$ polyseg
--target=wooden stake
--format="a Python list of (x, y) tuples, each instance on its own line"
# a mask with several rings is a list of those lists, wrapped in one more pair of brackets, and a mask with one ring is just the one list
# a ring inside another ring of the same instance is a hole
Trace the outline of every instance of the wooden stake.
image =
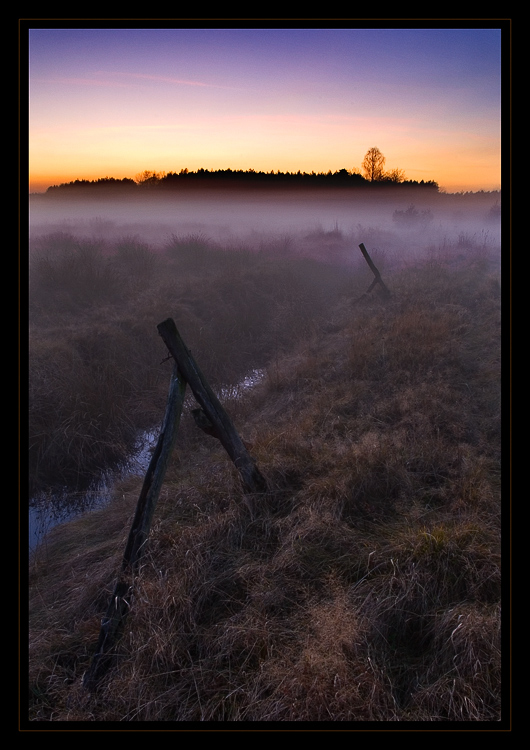
[(251, 493), (263, 493), (267, 491), (267, 484), (225, 410), (212, 390), (201, 372), (191, 353), (185, 345), (172, 318), (168, 318), (157, 326), (158, 330), (180, 371), (192, 390), (205, 415), (211, 424), (213, 433), (220, 441), (238, 470), (246, 490)]
[(380, 273), (373, 262), (370, 256), (363, 243), (361, 242), (359, 246), (363, 255), (374, 275), (375, 279), (366, 294), (378, 283), (379, 283), (381, 287), (386, 298), (390, 298), (391, 294), (389, 290), (384, 283), (381, 277)]
[(145, 477), (124, 554), (120, 573), (105, 616), (102, 621), (96, 652), (89, 668), (83, 678), (83, 686), (91, 692), (96, 689), (100, 679), (110, 666), (112, 659), (111, 651), (119, 638), (129, 609), (134, 577), (148, 536), (155, 508), (176, 437), (184, 400), (186, 385), (175, 364), (171, 379), (165, 417), (162, 428)]
[(173, 320), (170, 318), (158, 325), (158, 330), (175, 362), (163, 425), (145, 477), (125, 550), (120, 573), (102, 625), (96, 651), (89, 668), (83, 678), (83, 686), (93, 692), (111, 664), (113, 647), (119, 638), (129, 609), (134, 577), (149, 533), (152, 519), (178, 429), (187, 383), (202, 407), (203, 414), (193, 415), (206, 425), (208, 434), (212, 434), (220, 440), (240, 473), (245, 489), (252, 493), (263, 493), (267, 491), (267, 484), (227, 414), (205, 379), (194, 359), (182, 340)]

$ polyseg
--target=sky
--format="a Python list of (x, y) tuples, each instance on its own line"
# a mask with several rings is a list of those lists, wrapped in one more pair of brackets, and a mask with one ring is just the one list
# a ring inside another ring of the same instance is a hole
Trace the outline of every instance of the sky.
[(77, 179), (133, 178), (145, 170), (168, 173), (188, 169), (325, 172), (343, 169), (362, 171), (362, 162), (368, 149), (376, 146), (386, 158), (385, 170), (402, 169), (407, 180), (435, 180), (445, 192), (496, 190), (501, 186), (501, 28), (473, 28), (350, 28), (345, 20), (333, 28), (126, 28), (86, 27), (39, 28), (38, 20), (27, 31), (29, 85), (28, 128), (29, 192)]

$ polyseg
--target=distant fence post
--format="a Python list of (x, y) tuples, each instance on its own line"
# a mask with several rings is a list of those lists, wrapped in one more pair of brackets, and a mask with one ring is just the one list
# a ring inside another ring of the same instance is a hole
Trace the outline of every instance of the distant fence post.
[(95, 689), (100, 679), (110, 666), (112, 649), (119, 637), (130, 606), (129, 602), (133, 581), (149, 532), (153, 515), (177, 433), (185, 395), (186, 383), (175, 364), (171, 378), (165, 417), (159, 437), (145, 476), (123, 558), (119, 576), (105, 616), (102, 621), (101, 629), (96, 651), (89, 668), (83, 678), (83, 685), (90, 691)]
[(371, 258), (363, 243), (361, 242), (359, 246), (364, 257), (375, 277), (374, 281), (372, 283), (367, 291), (360, 299), (362, 299), (378, 284), (380, 285), (384, 295), (387, 299), (391, 297), (391, 293), (384, 283), (382, 279), (379, 271), (376, 267)]

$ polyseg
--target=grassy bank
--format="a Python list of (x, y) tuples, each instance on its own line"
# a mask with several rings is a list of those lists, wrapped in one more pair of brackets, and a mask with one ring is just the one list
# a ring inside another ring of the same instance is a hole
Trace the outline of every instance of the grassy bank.
[(331, 302), (361, 282), (349, 282), (343, 270), (314, 260), (288, 257), (283, 246), (264, 247), (261, 251), (219, 246), (200, 235), (174, 236), (162, 247), (153, 248), (133, 236), (110, 242), (57, 233), (35, 239), (30, 254), (29, 439), (30, 492), (56, 486), (84, 487), (99, 472), (128, 458), (139, 431), (156, 425), (164, 411), (167, 388), (167, 353), (156, 330), (157, 323), (172, 316), (212, 386), (219, 388), (239, 381), (248, 371), (261, 366), (311, 332), (313, 326), (326, 315)]
[[(236, 354), (244, 339), (248, 347), (241, 371), (251, 363), (254, 331), (266, 332), (255, 361), (267, 368), (265, 381), (227, 406), (271, 488), (267, 496), (244, 498), (236, 471), (218, 443), (183, 420), (182, 433), (162, 491), (115, 666), (96, 695), (88, 695), (81, 686), (113, 588), (142, 481), (132, 477), (116, 486), (111, 505), (52, 531), (30, 571), (29, 714), (31, 721), (145, 722), (408, 722), (497, 722), (501, 717), (500, 279), (482, 248), (446, 248), (384, 278), (394, 295), (388, 303), (375, 296), (356, 305), (352, 303), (370, 284), (370, 275), (348, 280), (348, 294), (317, 297), (316, 289), (344, 289), (332, 270), (313, 265), (284, 267), (235, 253), (230, 273), (224, 258), (228, 291), (213, 272), (211, 292), (225, 302), (240, 277), (232, 315), (249, 327), (228, 333), (212, 315), (199, 322), (191, 314), (182, 335), (214, 382), (230, 381), (239, 365)], [(152, 392), (141, 383), (135, 386), (148, 406), (163, 411), (170, 366), (152, 349)], [(148, 330), (176, 310), (192, 306), (194, 284), (190, 279), (185, 295), (174, 290), (150, 309)], [(101, 307), (87, 320), (86, 337), (92, 330)], [(110, 311), (103, 322), (109, 337), (114, 329)], [(142, 351), (154, 347), (143, 330)], [(130, 419), (130, 402), (124, 399), (123, 413)], [(226, 351), (234, 335), (239, 347)], [(113, 346), (122, 356), (125, 343)]]

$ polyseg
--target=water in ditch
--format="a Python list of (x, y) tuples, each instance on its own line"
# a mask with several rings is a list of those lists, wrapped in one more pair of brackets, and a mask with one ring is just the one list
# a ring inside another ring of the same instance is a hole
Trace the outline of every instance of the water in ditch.
[[(102, 507), (111, 500), (114, 483), (132, 474), (139, 475), (145, 474), (149, 464), (152, 449), (156, 444), (160, 427), (158, 426), (139, 435), (134, 453), (130, 457), (119, 469), (103, 473), (86, 491), (74, 493), (67, 488), (41, 493), (30, 500), (28, 524), (29, 536), (29, 551), (30, 555), (45, 541), (47, 533), (56, 526), (71, 520), (83, 514)], [(223, 389), (218, 396), (222, 402), (238, 396), (243, 392), (253, 387), (262, 380), (265, 374), (263, 370), (254, 370), (233, 387)], [(194, 399), (190, 396), (187, 409), (196, 405)]]

